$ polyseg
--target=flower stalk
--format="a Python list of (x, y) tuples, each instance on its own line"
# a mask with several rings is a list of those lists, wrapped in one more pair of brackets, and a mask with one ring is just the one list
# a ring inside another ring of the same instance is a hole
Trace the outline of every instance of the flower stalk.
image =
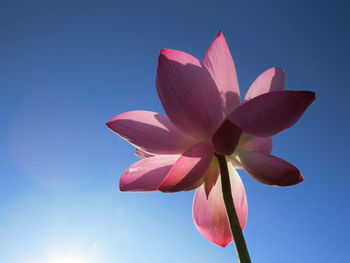
[(249, 254), (244, 237), (242, 231), (232, 197), (230, 180), (229, 175), (226, 159), (224, 155), (216, 154), (219, 163), (222, 185), (222, 192), (230, 227), (232, 235), (234, 238), (234, 242), (236, 250), (240, 263), (251, 263), (251, 260)]

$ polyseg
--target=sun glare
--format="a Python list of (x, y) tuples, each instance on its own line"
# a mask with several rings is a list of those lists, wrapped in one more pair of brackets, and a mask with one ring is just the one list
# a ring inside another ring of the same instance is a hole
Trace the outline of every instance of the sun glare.
[(82, 259), (76, 258), (59, 258), (55, 259), (49, 263), (88, 263), (88, 262)]

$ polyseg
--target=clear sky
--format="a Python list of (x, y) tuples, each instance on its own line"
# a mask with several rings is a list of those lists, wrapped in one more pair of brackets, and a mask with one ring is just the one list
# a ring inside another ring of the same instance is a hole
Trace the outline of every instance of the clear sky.
[(218, 31), (223, 30), (235, 61), (242, 95), (259, 74), (269, 67), (276, 66), (286, 69), (286, 89), (316, 91), (317, 99), (295, 126), (275, 137), (273, 154), (290, 161), (302, 171), (305, 181), (297, 186), (285, 188), (269, 187), (258, 183), (240, 171), (248, 195), (249, 215), (245, 235), (253, 262), (265, 263), (328, 262), (344, 262), (348, 257), (350, 175), (348, 170), (350, 117), (349, 96), (350, 19), (347, 1), (276, 0), (214, 1), (89, 1), (85, 0), (35, 1), (1, 0), (0, 6), (0, 263), (151, 263), (236, 262), (232, 244), (225, 249), (215, 246), (202, 237), (193, 225), (191, 211), (193, 192), (174, 194), (136, 194), (118, 192), (119, 175), (137, 159), (133, 154), (133, 148), (108, 130), (104, 123), (119, 113), (140, 109), (163, 112), (155, 90), (155, 70), (158, 53), (161, 48), (181, 49), (201, 58)]

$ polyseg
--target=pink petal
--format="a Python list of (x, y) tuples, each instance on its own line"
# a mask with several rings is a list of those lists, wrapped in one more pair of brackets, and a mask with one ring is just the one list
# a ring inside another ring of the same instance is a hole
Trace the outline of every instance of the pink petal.
[(176, 161), (179, 157), (179, 155), (159, 155), (151, 157), (139, 161), (130, 166), (123, 174), (120, 179), (120, 191), (145, 192), (150, 192), (157, 191), (158, 187), (164, 179)]
[(303, 181), (303, 177), (299, 170), (293, 165), (286, 161), (271, 155), (258, 152), (245, 151), (239, 150), (239, 157), (243, 167), (253, 178), (260, 182), (268, 185), (283, 186), (295, 185)]
[(205, 56), (203, 59), (203, 64), (208, 70), (213, 78), (222, 98), (224, 105), (225, 116), (231, 113), (235, 108), (239, 106), (240, 102), (240, 94), (238, 82), (235, 67), (230, 51), (228, 47), (224, 36), (221, 30), (207, 51)]
[[(227, 246), (232, 240), (232, 236), (227, 217), (225, 206), (222, 195), (221, 182), (220, 176), (210, 194), (208, 200), (203, 185), (196, 191), (193, 204), (193, 216), (194, 222), (199, 232), (209, 241), (222, 247)], [(244, 186), (239, 176), (234, 169), (230, 174), (230, 179), (232, 192), (234, 203), (242, 229), (245, 227), (248, 213), (247, 201)]]
[(255, 151), (259, 152), (268, 153), (268, 154), (272, 152), (272, 137), (259, 137), (242, 134), (238, 147), (240, 149), (247, 151)]
[(183, 153), (181, 157), (177, 161), (172, 168), (160, 186), (159, 185), (159, 190), (163, 192), (175, 192), (187, 190), (192, 189), (192, 185), (196, 184), (199, 180), (203, 180), (206, 171), (213, 157), (213, 150), (211, 145), (207, 143), (200, 143), (193, 146)]
[(216, 87), (214, 82), (209, 73), (201, 64), (197, 59), (190, 55), (181, 51), (171, 50), (162, 50), (158, 60), (157, 77), (157, 90), (164, 109), (171, 121), (178, 127), (184, 131), (203, 139), (210, 137), (223, 120), (223, 107), (219, 92)]
[(252, 84), (249, 89), (245, 97), (245, 100), (249, 100), (257, 96), (261, 95), (265, 93), (276, 91), (283, 90), (284, 86), (285, 77), (285, 73), (283, 69), (277, 68), (270, 68), (264, 72), (260, 75), (258, 77)]
[(231, 155), (234, 151), (239, 143), (241, 132), (240, 128), (227, 119), (217, 130), (214, 134), (212, 140), (213, 145), (216, 153), (222, 154), (225, 155)]
[(131, 111), (119, 115), (115, 117), (106, 124), (113, 131), (136, 147), (141, 149), (144, 152), (156, 154), (172, 154), (181, 153), (193, 143), (194, 139), (190, 138), (175, 126), (171, 122), (166, 116), (148, 111)]
[(271, 136), (292, 126), (302, 115), (307, 108), (315, 99), (315, 93), (308, 91), (275, 91), (258, 96), (244, 103), (235, 110), (229, 117), (232, 122), (241, 128), (242, 132), (259, 137), (266, 137)]

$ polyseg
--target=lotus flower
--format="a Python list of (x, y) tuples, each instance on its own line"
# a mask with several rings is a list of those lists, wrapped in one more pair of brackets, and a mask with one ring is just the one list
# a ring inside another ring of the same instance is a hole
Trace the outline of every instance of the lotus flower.
[(221, 189), (221, 182), (218, 161), (215, 154), (225, 155), (230, 174), (231, 189), (241, 228), (245, 228), (247, 217), (247, 201), (244, 187), (236, 169), (244, 168), (255, 180), (268, 185), (285, 186), (297, 184), (303, 180), (303, 176), (297, 168), (288, 162), (270, 154), (272, 149), (272, 136), (292, 126), (301, 116), (315, 98), (314, 92), (305, 91), (283, 91), (284, 81), (284, 70), (277, 68), (271, 68), (261, 74), (252, 84), (242, 102), (240, 102), (240, 95), (234, 63), (223, 34), (220, 32), (207, 51), (202, 61), (182, 51), (166, 49), (161, 50), (158, 61), (156, 84), (158, 94), (166, 115), (148, 111), (131, 111), (118, 115), (108, 122), (106, 126), (136, 147), (136, 154), (142, 159), (129, 167), (120, 177), (120, 190), (134, 192), (176, 192), (196, 189), (193, 205), (193, 217), (195, 225), (201, 234), (210, 241), (225, 248), (233, 239), (227, 217)]

